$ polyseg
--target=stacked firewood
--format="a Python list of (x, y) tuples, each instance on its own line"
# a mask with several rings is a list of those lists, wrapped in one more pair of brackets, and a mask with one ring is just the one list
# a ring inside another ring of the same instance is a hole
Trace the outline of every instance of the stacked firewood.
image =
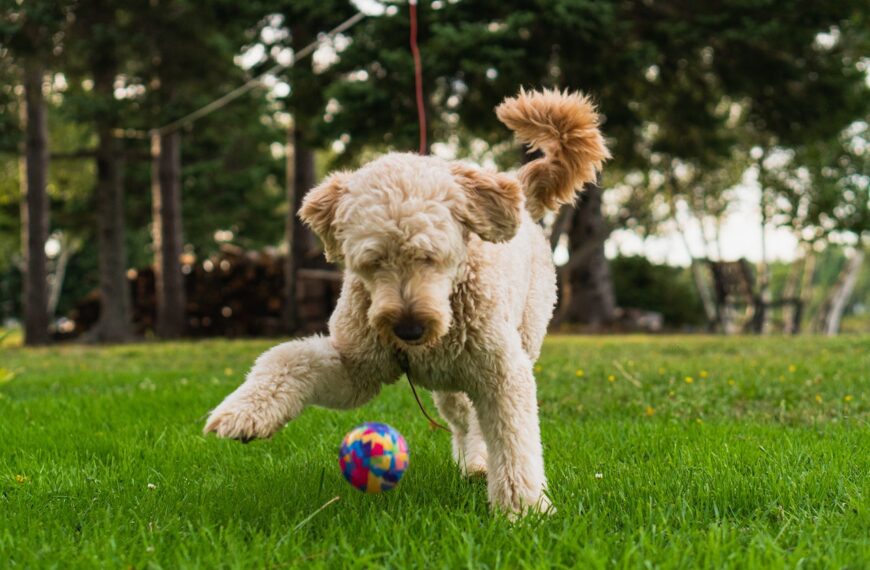
[[(187, 255), (182, 264), (187, 301), (186, 310), (186, 335), (194, 337), (222, 336), (226, 337), (277, 336), (288, 332), (282, 317), (284, 306), (284, 257), (272, 251), (246, 251), (232, 247), (224, 247), (220, 254), (200, 261)], [(297, 274), (296, 297), (299, 332), (310, 333), (323, 331), (340, 292), (341, 282), (340, 275), (333, 267), (301, 269)], [(156, 317), (155, 277), (151, 267), (127, 272), (131, 288), (133, 320), (136, 334), (149, 337), (154, 330)], [(68, 317), (74, 322), (73, 335), (82, 335), (97, 323), (99, 316), (99, 292), (94, 292), (80, 302)]]

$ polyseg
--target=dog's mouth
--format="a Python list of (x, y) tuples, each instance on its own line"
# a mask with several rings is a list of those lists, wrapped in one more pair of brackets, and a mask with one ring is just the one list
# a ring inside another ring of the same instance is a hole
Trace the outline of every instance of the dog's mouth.
[(415, 348), (422, 347), (427, 345), (432, 344), (433, 340), (431, 339), (408, 340), (404, 340), (397, 337), (393, 336), (393, 340), (399, 347), (404, 348)]

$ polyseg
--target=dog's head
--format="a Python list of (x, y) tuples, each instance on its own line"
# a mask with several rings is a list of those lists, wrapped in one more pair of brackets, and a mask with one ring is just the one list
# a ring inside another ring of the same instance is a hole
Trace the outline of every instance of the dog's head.
[(457, 283), (464, 277), (469, 244), (473, 234), (486, 241), (499, 242), (510, 240), (519, 227), (524, 196), (518, 183), (505, 175), (486, 172), (469, 165), (409, 154), (392, 153), (384, 156), (353, 172), (336, 172), (306, 195), (299, 216), (322, 239), (327, 259), (343, 263), (364, 285), (372, 300), (367, 315), (369, 323), (385, 341), (403, 348), (434, 345), (451, 327), (451, 295)]

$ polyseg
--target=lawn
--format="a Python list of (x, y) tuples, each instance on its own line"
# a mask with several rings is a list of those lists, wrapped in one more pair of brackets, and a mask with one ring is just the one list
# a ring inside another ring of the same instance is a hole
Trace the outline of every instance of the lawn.
[[(311, 409), (271, 440), (246, 445), (200, 435), (205, 413), (240, 382), (247, 367), (270, 342), (255, 341), (142, 344), (103, 348), (73, 346), (34, 350), (0, 347), (0, 567), (86, 568), (347, 567), (496, 568), (543, 567), (729, 567), (868, 568), (870, 554), (870, 336), (837, 338), (559, 337), (549, 338), (537, 370), (547, 473), (558, 514), (548, 518), (532, 517), (513, 525), (487, 512), (485, 482), (463, 480), (451, 463), (448, 434), (428, 429), (405, 382), (389, 387), (372, 403), (350, 413)], [(363, 420), (386, 421), (405, 434), (411, 449), (411, 466), (400, 486), (389, 494), (367, 497), (344, 483), (337, 465), (337, 448), (344, 433)]]

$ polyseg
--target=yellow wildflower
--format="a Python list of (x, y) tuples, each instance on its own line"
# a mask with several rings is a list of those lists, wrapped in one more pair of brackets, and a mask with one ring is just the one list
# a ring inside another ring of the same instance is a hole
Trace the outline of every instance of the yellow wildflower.
[(853, 396), (851, 395), (847, 395), (844, 397), (844, 401), (847, 402), (847, 403), (852, 401), (853, 400)]
[(15, 475), (15, 480), (18, 484), (22, 484), (26, 483), (29, 479), (24, 475), (20, 474), (16, 474), (18, 475)]
[(790, 364), (788, 367), (788, 371), (791, 373), (792, 373), (796, 372), (797, 368), (794, 364)]
[(728, 383), (729, 386), (733, 386), (737, 383), (732, 379), (728, 379), (727, 383)]
[(706, 378), (708, 377), (708, 373), (706, 370), (702, 370), (699, 374), (700, 378)]
[(534, 370), (537, 374), (538, 373), (542, 371), (542, 366), (538, 365), (537, 364), (534, 368)]
[(616, 380), (616, 376), (612, 374), (608, 376), (608, 381), (611, 382), (615, 382)]
[(665, 374), (666, 371), (665, 368), (660, 367), (658, 370), (658, 373), (661, 375)]
[(821, 403), (823, 400), (822, 396), (820, 394), (816, 394), (815, 397), (815, 399), (817, 403)]
[(645, 415), (648, 416), (653, 416), (655, 413), (655, 408), (651, 406), (647, 406), (645, 410)]
[(224, 374), (228, 376), (234, 375), (233, 374), (233, 369), (229, 368), (225, 368), (224, 370)]
[(686, 384), (692, 384), (694, 381), (694, 379), (690, 376), (686, 376), (684, 380)]
[(584, 376), (585, 374), (584, 370), (580, 369), (579, 369), (575, 371), (575, 376), (579, 378)]

